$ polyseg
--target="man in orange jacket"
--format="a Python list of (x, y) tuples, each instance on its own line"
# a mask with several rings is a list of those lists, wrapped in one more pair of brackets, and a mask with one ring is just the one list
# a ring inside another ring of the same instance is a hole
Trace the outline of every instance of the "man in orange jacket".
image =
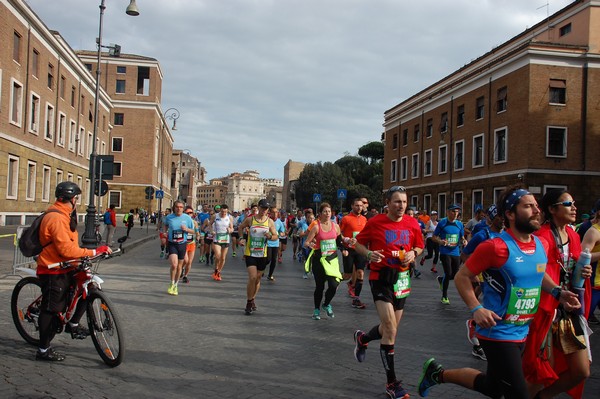
[[(54, 351), (49, 345), (57, 330), (57, 313), (63, 312), (67, 304), (67, 295), (72, 278), (70, 274), (73, 268), (48, 268), (48, 265), (88, 256), (95, 256), (97, 252), (112, 253), (108, 246), (100, 246), (96, 250), (80, 248), (77, 227), (76, 203), (81, 190), (74, 182), (66, 181), (58, 184), (55, 191), (56, 201), (48, 210), (40, 225), (39, 236), (43, 249), (37, 259), (37, 274), (41, 283), (42, 295), (41, 309), (39, 317), (40, 344), (36, 356), (36, 360), (55, 361), (61, 361), (65, 359), (64, 355)], [(90, 332), (78, 324), (86, 309), (85, 301), (79, 301), (76, 311), (64, 330), (71, 333), (72, 338), (84, 339)]]

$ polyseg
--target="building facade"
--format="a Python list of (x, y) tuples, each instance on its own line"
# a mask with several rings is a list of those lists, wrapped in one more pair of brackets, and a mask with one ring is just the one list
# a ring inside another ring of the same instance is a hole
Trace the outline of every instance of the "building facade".
[(301, 172), (304, 170), (305, 164), (301, 162), (293, 161), (290, 159), (284, 167), (284, 173), (282, 197), (282, 207), (286, 210), (291, 212), (297, 209), (297, 203), (295, 195), (296, 186)]
[(171, 191), (171, 197), (182, 201), (196, 209), (199, 204), (197, 197), (197, 188), (201, 186), (206, 185), (205, 180), (205, 170), (201, 165), (197, 158), (193, 157), (187, 150), (174, 150), (172, 156)]
[(410, 204), (420, 209), (437, 210), (444, 214), (448, 203), (462, 204), (465, 218), (470, 218), (476, 208), (495, 203), (499, 193), (508, 185), (522, 184), (540, 198), (548, 189), (563, 187), (572, 193), (582, 213), (589, 211), (600, 194), (600, 164), (596, 163), (597, 151), (600, 146), (600, 115), (597, 111), (597, 95), (600, 91), (600, 2), (581, 0), (573, 3), (536, 25), (392, 108), (384, 112), (384, 188), (399, 185), (407, 186)]

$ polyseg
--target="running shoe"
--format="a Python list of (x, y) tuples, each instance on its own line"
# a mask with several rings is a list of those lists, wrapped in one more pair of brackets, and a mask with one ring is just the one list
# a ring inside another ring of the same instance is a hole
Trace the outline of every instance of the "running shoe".
[(275, 280), (273, 276), (267, 276), (267, 280), (272, 281), (274, 281)]
[(66, 356), (58, 352), (55, 352), (52, 348), (48, 348), (45, 352), (42, 352), (38, 349), (36, 352), (35, 360), (47, 361), (64, 361)]
[(170, 283), (167, 292), (170, 295), (175, 295), (173, 290), (174, 288), (174, 284), (172, 283)]
[(280, 263), (281, 265), (282, 261), (282, 257), (279, 257), (278, 259), (278, 263)]
[(305, 271), (303, 274), (303, 279), (308, 279), (308, 275)]
[(473, 356), (482, 360), (487, 361), (487, 359), (485, 353), (483, 349), (480, 345), (473, 345), (472, 354)]
[(245, 309), (245, 314), (247, 315), (251, 315), (253, 311), (252, 308), (252, 301), (247, 301), (247, 303)]
[(361, 342), (362, 338), (365, 334), (364, 332), (360, 330), (356, 330), (354, 334), (354, 343), (355, 341), (354, 355), (355, 359), (359, 362), (364, 362), (364, 361), (366, 357), (366, 350), (368, 346), (368, 344), (362, 344)]
[(177, 296), (178, 294), (178, 286), (176, 283), (173, 288), (172, 295)]
[(441, 303), (444, 304), (449, 305), (450, 303), (449, 299), (446, 297), (442, 297), (441, 299)]
[(366, 308), (366, 304), (362, 303), (359, 298), (354, 298), (352, 302), (352, 307), (355, 308), (360, 309), (364, 309)]
[(161, 251), (160, 256), (161, 260), (163, 258), (165, 254), (164, 251)]
[(389, 384), (386, 384), (386, 393), (390, 399), (407, 399), (410, 397), (408, 393), (402, 386), (400, 381), (396, 381)]
[(434, 267), (436, 266), (433, 267), (429, 270), (433, 273), (437, 273), (437, 269)]
[(216, 272), (216, 281), (221, 281), (222, 279), (221, 274), (220, 272)]
[(353, 298), (356, 296), (355, 293), (354, 287), (349, 281), (347, 285), (348, 291), (348, 295)]
[(421, 258), (420, 263), (419, 261), (420, 266), (423, 266), (425, 262), (425, 258), (423, 258), (425, 257)]
[(189, 284), (189, 280), (188, 277), (184, 275), (182, 279), (182, 282), (187, 284), (188, 282)]
[(215, 270), (212, 274), (211, 276), (213, 280), (218, 281), (217, 273), (219, 273)]
[(469, 318), (466, 322), (467, 334), (468, 341), (473, 345), (475, 346), (479, 346), (479, 342), (476, 336), (475, 330), (476, 324), (474, 320)]
[(418, 279), (420, 278), (421, 274), (421, 272), (415, 269), (414, 270), (414, 277)]
[(443, 278), (442, 276), (438, 276), (436, 277), (439, 287), (440, 290), (443, 290)]
[(324, 310), (325, 310), (328, 317), (333, 318), (335, 317), (333, 312), (331, 304), (327, 305), (324, 305), (323, 303), (322, 308)]
[(251, 308), (253, 312), (256, 311), (257, 311), (257, 307), (255, 303), (255, 301), (253, 298), (251, 301)]
[(236, 257), (236, 252), (234, 252), (236, 251), (232, 252), (232, 257)]
[(314, 309), (312, 317), (313, 320), (319, 320), (321, 319), (320, 314), (320, 310), (318, 309)]
[(440, 376), (444, 370), (441, 364), (440, 364), (433, 358), (429, 358), (424, 364), (422, 373), (419, 379), (418, 388), (420, 397), (428, 397), (429, 389), (435, 385), (440, 384)]

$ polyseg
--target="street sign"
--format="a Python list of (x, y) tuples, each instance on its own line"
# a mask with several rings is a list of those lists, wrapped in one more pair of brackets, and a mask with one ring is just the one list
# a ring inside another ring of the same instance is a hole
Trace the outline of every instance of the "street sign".
[(164, 197), (164, 191), (162, 190), (156, 190), (155, 195), (156, 198), (159, 199), (163, 199)]
[(338, 200), (345, 200), (347, 197), (347, 190), (345, 189), (338, 189), (337, 192), (337, 196)]
[(114, 155), (97, 155), (96, 162), (96, 169), (95, 167), (96, 178), (101, 177), (102, 180), (113, 180), (114, 170)]
[(100, 184), (100, 191), (99, 188), (98, 182), (96, 179), (96, 183), (94, 186), (94, 194), (97, 196), (102, 196), (106, 195), (109, 189), (109, 187), (106, 181), (102, 180)]
[(151, 186), (147, 186), (145, 189), (145, 193), (148, 195), (152, 195), (154, 192), (154, 188)]
[(318, 203), (322, 202), (321, 201), (321, 194), (314, 193), (313, 196), (313, 202)]

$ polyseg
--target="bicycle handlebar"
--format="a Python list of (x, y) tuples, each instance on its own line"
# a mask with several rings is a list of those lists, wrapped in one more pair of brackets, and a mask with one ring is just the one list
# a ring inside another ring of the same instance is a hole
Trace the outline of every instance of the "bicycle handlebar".
[[(50, 269), (58, 267), (63, 268), (67, 268), (75, 266), (78, 266), (87, 262), (93, 262), (97, 260), (103, 259), (107, 259), (111, 258), (115, 256), (121, 256), (121, 249), (116, 249), (111, 253), (103, 252), (99, 253), (94, 256), (90, 257), (84, 257), (61, 262), (54, 263), (47, 266), (49, 270)], [(78, 263), (77, 265), (73, 265), (72, 263)]]

